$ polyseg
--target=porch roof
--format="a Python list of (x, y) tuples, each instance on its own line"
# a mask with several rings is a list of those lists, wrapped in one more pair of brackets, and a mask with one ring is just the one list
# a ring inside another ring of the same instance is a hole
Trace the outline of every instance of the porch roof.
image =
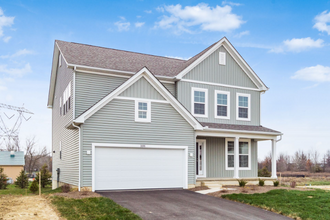
[(203, 127), (207, 127), (211, 129), (227, 130), (240, 131), (260, 132), (264, 132), (277, 134), (281, 134), (281, 132), (271, 129), (261, 126), (243, 125), (225, 124), (215, 123), (211, 123), (201, 122), (201, 123)]

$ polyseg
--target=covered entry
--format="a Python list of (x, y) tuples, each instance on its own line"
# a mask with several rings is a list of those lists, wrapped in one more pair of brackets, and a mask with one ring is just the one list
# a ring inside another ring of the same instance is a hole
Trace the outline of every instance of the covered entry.
[(109, 190), (132, 189), (165, 188), (187, 188), (187, 147), (177, 146), (147, 145), (132, 145), (110, 144), (93, 144), (93, 191), (98, 190)]

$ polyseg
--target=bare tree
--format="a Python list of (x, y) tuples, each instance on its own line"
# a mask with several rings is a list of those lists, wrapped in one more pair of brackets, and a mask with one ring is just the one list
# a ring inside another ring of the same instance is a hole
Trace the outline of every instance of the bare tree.
[(279, 158), (277, 161), (277, 169), (279, 172), (288, 171), (288, 169), (290, 162), (290, 156), (286, 154), (282, 153), (280, 153)]
[(41, 149), (38, 150), (36, 144), (35, 138), (34, 137), (32, 138), (28, 138), (26, 141), (26, 145), (25, 164), (25, 170), (31, 174), (36, 167), (41, 159), (48, 156), (49, 154), (47, 151), (47, 150), (46, 146)]
[(329, 149), (326, 153), (325, 158), (326, 156), (326, 166), (329, 167), (330, 167), (330, 151)]

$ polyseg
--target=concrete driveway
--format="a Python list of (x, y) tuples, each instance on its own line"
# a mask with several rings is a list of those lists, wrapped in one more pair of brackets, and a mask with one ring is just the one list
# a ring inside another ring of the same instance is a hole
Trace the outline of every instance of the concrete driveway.
[(192, 192), (192, 191), (178, 189), (178, 190), (127, 191), (119, 191), (97, 192), (102, 195), (111, 199), (122, 206), (129, 209), (141, 217), (146, 220), (151, 219), (155, 220), (158, 219), (220, 219), (243, 220), (247, 219), (252, 220), (262, 220), (260, 219), (274, 220), (291, 219), (284, 216), (258, 208), (251, 206), (227, 200), (213, 197)]

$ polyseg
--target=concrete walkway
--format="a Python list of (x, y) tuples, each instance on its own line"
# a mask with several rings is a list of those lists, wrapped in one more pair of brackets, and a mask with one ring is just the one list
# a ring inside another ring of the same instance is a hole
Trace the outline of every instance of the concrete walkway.
[(169, 219), (189, 219), (198, 220), (213, 219), (248, 220), (279, 220), (290, 219), (290, 218), (271, 212), (259, 208), (223, 199), (200, 194), (186, 190), (155, 190), (151, 191), (128, 191), (116, 192), (112, 191), (108, 192), (98, 192), (100, 194), (113, 200), (117, 203), (129, 209), (140, 216), (141, 218), (146, 220)]

